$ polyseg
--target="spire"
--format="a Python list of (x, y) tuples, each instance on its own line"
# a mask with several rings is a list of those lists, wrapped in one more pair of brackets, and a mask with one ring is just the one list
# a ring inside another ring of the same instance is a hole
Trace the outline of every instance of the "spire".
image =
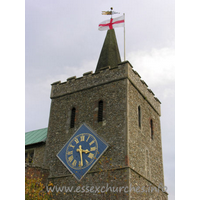
[(118, 64), (121, 63), (121, 60), (119, 51), (116, 37), (114, 29), (111, 29), (107, 31), (107, 34), (103, 45), (99, 59), (97, 65), (95, 73), (100, 71), (103, 68), (107, 66), (108, 66), (112, 67), (110, 68), (117, 67)]

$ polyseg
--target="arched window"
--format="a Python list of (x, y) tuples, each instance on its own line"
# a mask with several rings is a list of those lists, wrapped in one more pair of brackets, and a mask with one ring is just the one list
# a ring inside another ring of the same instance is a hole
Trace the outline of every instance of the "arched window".
[(153, 120), (151, 118), (150, 123), (150, 127), (151, 135), (151, 139), (153, 139), (154, 132), (153, 127)]
[(140, 129), (141, 127), (141, 110), (139, 105), (138, 107), (138, 125)]
[(104, 121), (103, 120), (103, 101), (101, 101), (103, 100), (99, 101), (98, 106), (98, 122)]
[(70, 128), (73, 128), (75, 124), (75, 117), (76, 109), (73, 107), (71, 111), (71, 117)]

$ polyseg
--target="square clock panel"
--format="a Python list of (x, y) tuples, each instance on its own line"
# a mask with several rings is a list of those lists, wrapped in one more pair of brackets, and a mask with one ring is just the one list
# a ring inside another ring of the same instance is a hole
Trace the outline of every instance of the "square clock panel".
[(80, 127), (69, 140), (63, 147), (57, 155), (57, 156), (64, 165), (75, 177), (79, 182), (84, 176), (97, 161), (103, 154), (106, 150), (108, 148), (108, 144), (101, 138), (90, 128), (84, 123), (84, 124), (80, 126)]

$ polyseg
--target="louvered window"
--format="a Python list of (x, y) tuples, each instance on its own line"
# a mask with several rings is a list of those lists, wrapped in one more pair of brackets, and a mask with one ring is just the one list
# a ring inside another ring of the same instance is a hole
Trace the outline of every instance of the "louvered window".
[(103, 120), (103, 101), (101, 101), (103, 100), (99, 101), (98, 106), (98, 122), (104, 121)]
[(76, 109), (74, 108), (72, 108), (71, 113), (71, 117), (70, 128), (73, 128), (75, 124), (75, 117)]
[(151, 139), (153, 139), (154, 135), (153, 124), (153, 120), (151, 118), (150, 123), (151, 135)]
[(141, 110), (139, 105), (138, 107), (138, 125), (140, 129), (141, 127)]

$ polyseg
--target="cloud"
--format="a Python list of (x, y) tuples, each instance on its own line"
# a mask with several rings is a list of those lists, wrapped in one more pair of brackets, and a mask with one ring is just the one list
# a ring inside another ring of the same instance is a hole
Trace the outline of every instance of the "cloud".
[(165, 47), (161, 48), (154, 48), (150, 50), (138, 51), (133, 51), (128, 54), (127, 58), (132, 65), (134, 69), (140, 74), (141, 78), (146, 82), (150, 89), (154, 92), (156, 97), (162, 102), (161, 107), (161, 125), (163, 153), (164, 168), (165, 178), (165, 184), (168, 188), (169, 195), (169, 199), (174, 199), (174, 184), (175, 186), (174, 179), (174, 152), (175, 148), (174, 137), (175, 132), (174, 129), (175, 124), (174, 123), (174, 109), (175, 81), (175, 51), (173, 47), (169, 48), (170, 47)]
[(174, 68), (174, 64), (175, 60), (174, 56), (175, 52), (174, 49), (170, 48), (162, 48), (160, 49), (153, 49), (150, 51), (141, 51), (133, 52), (129, 53), (127, 57), (135, 69), (150, 86), (162, 85), (168, 83), (172, 81), (174, 81), (175, 77)]
[(64, 68), (66, 77), (68, 78), (72, 76), (76, 76), (78, 79), (78, 77), (82, 77), (85, 72), (93, 71), (93, 74), (96, 68), (97, 62), (96, 60), (84, 60), (82, 61), (81, 62), (80, 67), (79, 65), (77, 66), (65, 66)]
[(174, 88), (175, 76), (175, 52), (174, 48), (170, 48), (166, 47), (165, 48), (155, 49), (156, 48), (149, 50), (151, 51), (142, 51), (132, 52), (127, 55), (127, 57), (130, 62), (133, 66), (134, 70), (136, 70), (140, 75), (142, 80), (146, 80), (145, 81), (149, 87), (161, 101), (161, 102), (165, 99), (174, 97), (175, 87)]

